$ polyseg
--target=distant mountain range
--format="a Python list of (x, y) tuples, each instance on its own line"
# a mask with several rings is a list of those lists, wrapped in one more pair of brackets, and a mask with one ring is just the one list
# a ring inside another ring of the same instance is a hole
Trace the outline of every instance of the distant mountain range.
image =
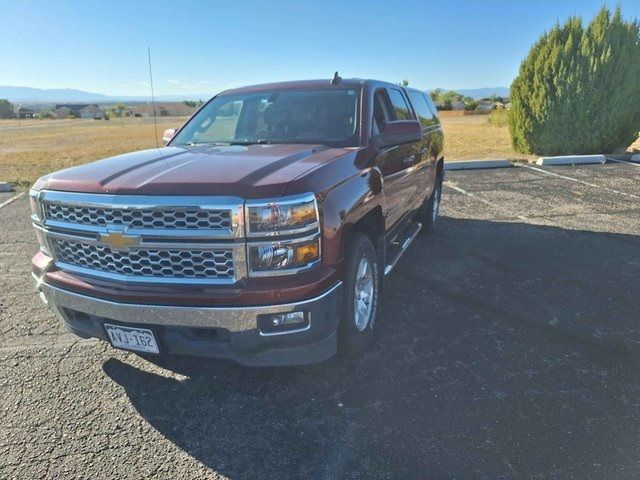
[[(68, 103), (72, 102), (93, 103), (106, 103), (122, 101), (127, 102), (146, 102), (151, 100), (150, 96), (107, 95), (103, 94), (89, 92), (73, 89), (41, 89), (28, 87), (6, 86), (0, 86), (0, 99), (7, 99), (12, 102), (37, 103)], [(214, 92), (209, 93), (177, 95), (160, 95), (156, 96), (156, 101), (172, 101), (195, 100), (202, 99), (204, 102), (213, 96)]]
[[(41, 89), (28, 87), (8, 86), (0, 86), (0, 99), (7, 99), (12, 102), (35, 103), (67, 103), (71, 102), (94, 103), (133, 102), (147, 102), (151, 100), (151, 96), (108, 95), (73, 89)], [(493, 95), (505, 97), (509, 95), (509, 87), (487, 87), (471, 89), (456, 89), (460, 94), (478, 99)], [(216, 92), (209, 93), (176, 95), (156, 95), (156, 101), (166, 101), (201, 100), (205, 101), (212, 97)]]
[(493, 95), (500, 97), (508, 97), (511, 90), (507, 87), (483, 87), (485, 88), (465, 89), (453, 89), (461, 94), (467, 96), (477, 99), (490, 97)]

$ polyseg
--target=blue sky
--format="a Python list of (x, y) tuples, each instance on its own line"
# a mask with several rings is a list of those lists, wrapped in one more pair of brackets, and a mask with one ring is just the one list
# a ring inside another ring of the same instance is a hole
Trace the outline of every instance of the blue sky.
[[(464, 88), (508, 86), (532, 43), (555, 22), (576, 13), (589, 20), (603, 4), (603, 0), (509, 0), (463, 0), (383, 2), (377, 1), (272, 1), (118, 1), (0, 0), (2, 27), (0, 31), (0, 84), (46, 88), (74, 88), (101, 93), (123, 95), (148, 95), (147, 46), (151, 46), (154, 66), (154, 83), (157, 94), (175, 94), (214, 93), (233, 86), (288, 79), (329, 78), (336, 69), (345, 77), (376, 78), (393, 81), (409, 79), (412, 86), (423, 88)], [(640, 18), (640, 0), (621, 0), (625, 18)]]

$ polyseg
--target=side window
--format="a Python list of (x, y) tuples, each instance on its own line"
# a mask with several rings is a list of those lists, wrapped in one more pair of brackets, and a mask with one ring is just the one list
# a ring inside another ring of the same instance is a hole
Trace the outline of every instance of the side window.
[(392, 104), (394, 117), (393, 120), (413, 120), (413, 116), (409, 107), (401, 91), (397, 89), (388, 88), (389, 98)]
[(380, 132), (384, 124), (393, 120), (392, 114), (392, 108), (387, 94), (384, 89), (378, 89), (374, 95), (373, 122), (373, 129), (372, 131), (374, 135)]
[(421, 92), (413, 91), (409, 91), (408, 94), (410, 100), (418, 116), (418, 118), (423, 128), (426, 128), (432, 126), (436, 123), (434, 116), (429, 107), (425, 98)]
[(422, 93), (423, 96), (427, 102), (436, 123), (439, 123), (438, 112), (436, 107), (431, 98), (428, 94)]

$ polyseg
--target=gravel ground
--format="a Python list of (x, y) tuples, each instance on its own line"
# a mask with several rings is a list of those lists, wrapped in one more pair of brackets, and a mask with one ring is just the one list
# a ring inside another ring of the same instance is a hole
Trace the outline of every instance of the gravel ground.
[(30, 254), (37, 250), (28, 220), (28, 201), (23, 197), (0, 211), (0, 478), (175, 478), (246, 479), (260, 478), (365, 479), (636, 479), (640, 477), (640, 333), (637, 324), (637, 271), (640, 264), (640, 167), (618, 163), (595, 166), (450, 172), (447, 176), (441, 223), (434, 235), (418, 237), (389, 279), (381, 306), (376, 343), (356, 362), (339, 358), (307, 368), (249, 369), (228, 362), (180, 359), (167, 369), (96, 341), (80, 341), (65, 332), (32, 292), (28, 280)]

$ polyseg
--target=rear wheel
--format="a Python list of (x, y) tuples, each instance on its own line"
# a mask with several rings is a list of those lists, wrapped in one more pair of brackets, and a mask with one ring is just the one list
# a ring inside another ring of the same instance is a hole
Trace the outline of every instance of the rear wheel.
[(370, 239), (362, 233), (354, 233), (351, 238), (346, 253), (345, 263), (343, 312), (339, 327), (339, 337), (341, 353), (345, 353), (349, 355), (360, 355), (372, 339), (377, 309), (378, 294), (380, 281), (376, 252)]
[(439, 209), (441, 200), (443, 177), (441, 173), (438, 173), (435, 182), (434, 189), (431, 196), (423, 206), (422, 211), (419, 217), (423, 225), (422, 230), (423, 233), (429, 233), (435, 229), (439, 213)]

